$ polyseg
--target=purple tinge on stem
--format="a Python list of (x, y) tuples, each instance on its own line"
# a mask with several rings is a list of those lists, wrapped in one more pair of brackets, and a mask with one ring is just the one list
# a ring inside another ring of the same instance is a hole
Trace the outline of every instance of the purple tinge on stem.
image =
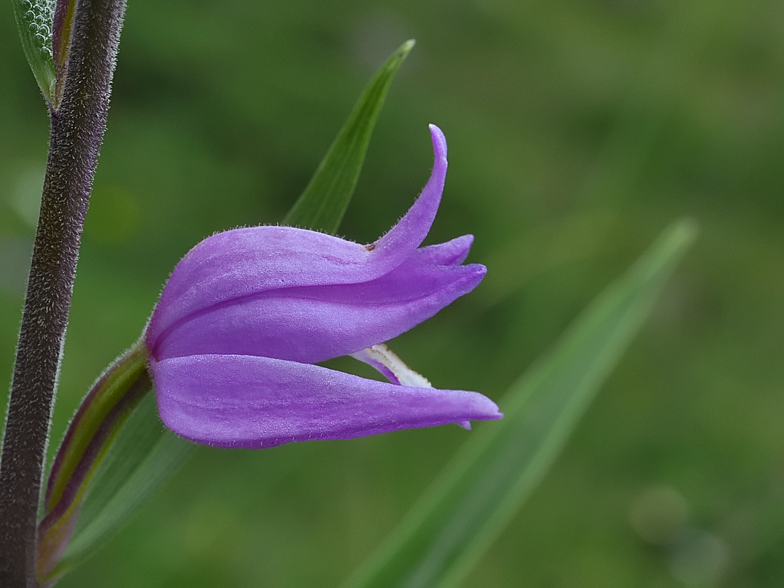
[[(447, 169), (445, 137), (437, 127), (430, 125), (436, 159), (430, 179), (412, 208), (390, 231), (373, 244), (362, 245), (325, 234), (291, 227), (267, 226), (226, 231), (202, 241), (183, 258), (170, 277), (145, 334), (161, 418), (174, 432), (200, 443), (224, 447), (269, 447), (292, 441), (349, 438), (402, 429), (501, 418), (497, 405), (477, 392), (433, 389), (380, 344), (414, 327), (478, 285), (487, 269), (477, 264), (461, 265), (471, 247), (472, 236), (463, 236), (446, 243), (419, 248), (437, 213)], [(353, 355), (379, 369), (392, 383), (379, 382), (312, 365), (341, 355)]]

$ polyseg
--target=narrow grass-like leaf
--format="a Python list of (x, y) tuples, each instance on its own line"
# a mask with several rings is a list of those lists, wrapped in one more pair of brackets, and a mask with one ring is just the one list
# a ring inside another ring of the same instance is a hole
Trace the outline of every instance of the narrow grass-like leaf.
[(576, 320), (555, 346), (514, 384), (500, 405), (506, 418), (486, 427), (463, 447), (443, 473), (380, 549), (347, 584), (352, 588), (444, 588), (457, 586), (496, 538), (551, 466), (595, 394), (647, 317), (660, 290), (681, 256), (695, 237), (695, 227), (689, 221), (681, 221), (671, 226), (643, 256), (618, 280), (604, 291)]
[(52, 27), (55, 4), (55, 0), (13, 0), (15, 17), (23, 49), (35, 78), (45, 98), (50, 104), (54, 104), (55, 86), (55, 72), (52, 54)]
[(316, 230), (331, 234), (337, 230), (352, 196), (362, 167), (372, 131), (392, 80), (414, 45), (414, 40), (409, 40), (394, 52), (367, 85), (344, 126), (331, 146), (305, 190), (284, 220), (283, 224)]
[(185, 439), (179, 438), (163, 426), (158, 415), (155, 394), (148, 394), (141, 402), (119, 433), (110, 451), (90, 484), (90, 491), (83, 504), (75, 531), (64, 555), (50, 577), (57, 578), (78, 564), (94, 550), (106, 536), (129, 519), (140, 505), (175, 472), (190, 454), (194, 445)]

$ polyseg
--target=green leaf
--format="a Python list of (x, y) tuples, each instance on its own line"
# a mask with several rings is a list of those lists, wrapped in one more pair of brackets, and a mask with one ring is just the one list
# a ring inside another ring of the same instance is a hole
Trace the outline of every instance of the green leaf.
[(461, 449), (446, 469), (380, 549), (346, 585), (352, 588), (444, 588), (457, 586), (491, 545), (551, 466), (595, 394), (647, 317), (660, 290), (679, 259), (696, 235), (696, 228), (689, 221), (680, 221), (671, 226), (643, 256), (617, 281), (605, 290), (576, 320), (555, 346), (517, 381), (500, 404), (505, 418), (486, 426)]
[(414, 40), (409, 40), (398, 48), (369, 82), (345, 124), (325, 156), (307, 187), (284, 220), (283, 224), (307, 228), (332, 234), (337, 230), (352, 196), (362, 167), (372, 131), (392, 80), (414, 45)]
[(148, 356), (146, 349), (141, 342), (137, 343), (114, 361), (95, 382), (83, 400), (60, 445), (47, 482), (42, 518), (38, 526), (38, 548), (36, 552), (36, 572), (40, 579), (45, 580), (53, 570), (69, 540), (79, 515), (83, 500), (95, 475), (122, 427), (152, 386), (146, 367)]
[(15, 17), (24, 52), (37, 82), (46, 99), (50, 104), (54, 104), (56, 78), (52, 54), (52, 32), (54, 9), (55, 4), (54, 0), (13, 0)]
[(147, 394), (122, 428), (113, 445), (90, 484), (90, 491), (84, 501), (76, 528), (64, 555), (51, 575), (50, 579), (60, 577), (90, 555), (106, 536), (129, 519), (140, 505), (150, 497), (178, 468), (187, 459), (194, 447), (192, 443), (177, 436), (164, 427), (158, 415), (155, 394)]

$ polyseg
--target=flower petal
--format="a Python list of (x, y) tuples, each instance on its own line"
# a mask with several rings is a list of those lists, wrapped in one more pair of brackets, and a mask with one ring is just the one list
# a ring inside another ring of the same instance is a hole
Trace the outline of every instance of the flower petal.
[(416, 243), (415, 248), (419, 246), (426, 236), (434, 220), (440, 201), (444, 186), (447, 169), (447, 147), (446, 140), (441, 130), (437, 126), (430, 124), (430, 128), (435, 158), (434, 165), (430, 178), (418, 199), (402, 219), (375, 243), (375, 249), (380, 253), (410, 249), (412, 243)]
[(321, 233), (289, 227), (269, 226), (246, 228), (223, 232), (206, 239), (193, 248), (176, 266), (164, 290), (147, 328), (146, 339), (148, 347), (152, 349), (160, 335), (185, 318), (209, 308), (264, 291), (292, 287), (360, 283), (376, 279), (398, 266), (411, 256), (427, 235), (438, 208), (446, 174), (446, 142), (440, 130), (431, 125), (435, 162), (431, 177), (422, 193), (406, 215), (383, 237), (375, 245), (365, 246)]
[(430, 317), (462, 295), (474, 289), (485, 275), (486, 269), (480, 265), (456, 266), (429, 266), (407, 263), (382, 277), (367, 283), (278, 290), (257, 295), (200, 313), (178, 324), (176, 328), (161, 336), (151, 353), (158, 360), (190, 355), (213, 354), (234, 354), (270, 357), (307, 363), (315, 363), (355, 352), (392, 339)]
[(473, 242), (473, 235), (465, 235), (447, 242), (423, 247), (415, 251), (411, 259), (419, 263), (430, 265), (460, 265), (467, 257)]
[(297, 441), (351, 438), (408, 428), (415, 428), (474, 420), (498, 419), (502, 416), (493, 402), (477, 392), (413, 388), (366, 379), (317, 366), (267, 358), (236, 355), (205, 355), (170, 359), (151, 363), (160, 414), (165, 424), (177, 434), (203, 444), (221, 447), (261, 448)]

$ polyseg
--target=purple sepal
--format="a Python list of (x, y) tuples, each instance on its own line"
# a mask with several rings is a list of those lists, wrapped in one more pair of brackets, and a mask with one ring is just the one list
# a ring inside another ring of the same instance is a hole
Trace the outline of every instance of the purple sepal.
[(164, 360), (152, 365), (161, 419), (170, 429), (191, 440), (211, 446), (253, 448), (270, 447), (293, 441), (345, 439), (403, 429), (501, 418), (498, 408), (491, 400), (476, 392), (414, 388), (366, 379), (318, 366), (276, 359), (238, 355), (198, 355)]

